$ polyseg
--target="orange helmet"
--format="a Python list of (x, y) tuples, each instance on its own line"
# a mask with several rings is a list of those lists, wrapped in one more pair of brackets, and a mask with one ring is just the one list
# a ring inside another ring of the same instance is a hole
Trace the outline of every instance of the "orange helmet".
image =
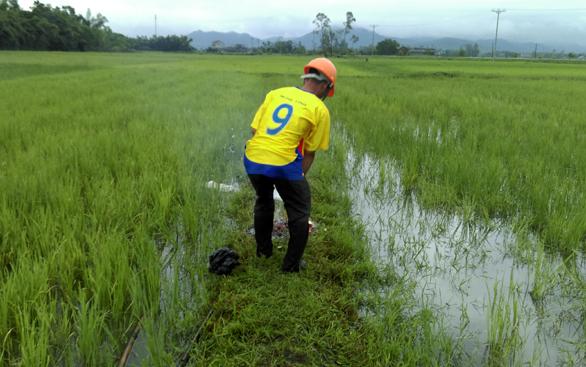
[(332, 97), (334, 94), (334, 90), (336, 79), (337, 71), (335, 66), (329, 59), (321, 57), (322, 58), (316, 58), (310, 61), (304, 68), (304, 73), (308, 74), (311, 68), (318, 70), (321, 74), (327, 78), (329, 82), (329, 89), (328, 96)]

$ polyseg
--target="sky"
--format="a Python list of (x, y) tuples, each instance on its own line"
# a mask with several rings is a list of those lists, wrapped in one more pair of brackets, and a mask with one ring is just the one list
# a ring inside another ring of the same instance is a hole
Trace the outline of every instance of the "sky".
[[(271, 1), (249, 0), (214, 0), (210, 1), (196, 0), (41, 0), (41, 2), (55, 6), (71, 5), (77, 12), (85, 15), (88, 8), (95, 14), (101, 13), (108, 18), (110, 29), (129, 36), (154, 35), (154, 18), (157, 14), (158, 35), (177, 34), (187, 34), (196, 30), (245, 32), (260, 38), (275, 36), (295, 37), (310, 32), (313, 28), (312, 22), (318, 12), (323, 12), (331, 19), (333, 24), (341, 26), (347, 11), (352, 11), (357, 21), (355, 25), (370, 29), (372, 24), (377, 25), (376, 31), (382, 35), (401, 38), (410, 37), (456, 37), (474, 40), (494, 37), (496, 16), (492, 9), (507, 9), (500, 15), (499, 38), (515, 41), (523, 41), (543, 43), (562, 42), (586, 45), (586, 1), (582, 0), (441, 0), (412, 0), (408, 1), (384, 0), (374, 1), (320, 0)], [(35, 0), (20, 1), (21, 8), (29, 8)]]

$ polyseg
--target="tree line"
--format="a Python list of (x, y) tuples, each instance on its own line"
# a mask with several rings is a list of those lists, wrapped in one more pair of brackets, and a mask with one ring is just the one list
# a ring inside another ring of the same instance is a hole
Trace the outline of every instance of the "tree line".
[[(88, 10), (85, 16), (76, 13), (75, 9), (69, 6), (55, 7), (35, 1), (29, 10), (22, 9), (16, 0), (0, 0), (0, 50), (40, 50), (63, 51), (125, 51), (129, 50), (184, 51), (192, 51), (191, 40), (187, 36), (129, 37), (112, 31), (108, 25), (108, 19), (101, 14), (94, 15)], [(318, 13), (313, 21), (314, 26), (312, 50), (308, 50), (300, 43), (283, 40), (273, 42), (265, 41), (255, 47), (247, 47), (243, 45), (224, 46), (221, 41), (216, 41), (205, 52), (302, 54), (319, 52), (327, 56), (348, 54), (409, 55), (413, 54), (464, 57), (487, 56), (481, 53), (478, 44), (467, 44), (455, 50), (441, 50), (418, 48), (412, 49), (402, 46), (394, 39), (386, 39), (369, 47), (355, 48), (358, 37), (351, 32), (356, 19), (352, 11), (347, 11), (345, 20), (341, 22), (342, 28), (334, 28), (333, 21), (324, 13)], [(559, 52), (535, 52), (530, 58), (559, 58), (582, 59), (586, 57), (582, 54)], [(498, 57), (520, 57), (520, 53), (500, 51)]]
[(30, 10), (21, 9), (17, 0), (0, 0), (0, 49), (9, 50), (39, 50), (62, 51), (114, 51), (137, 50), (182, 51), (189, 51), (193, 49), (190, 44), (190, 39), (185, 36), (145, 37), (131, 38), (111, 30), (107, 25), (108, 19), (100, 13), (93, 17), (89, 8), (85, 16), (76, 13), (75, 9), (69, 6), (55, 7), (35, 1)]

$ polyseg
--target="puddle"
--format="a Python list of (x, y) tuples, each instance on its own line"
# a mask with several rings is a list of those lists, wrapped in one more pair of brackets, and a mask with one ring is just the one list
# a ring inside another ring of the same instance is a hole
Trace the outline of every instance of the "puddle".
[(538, 248), (536, 238), (518, 238), (508, 226), (492, 223), (489, 228), (472, 224), (455, 215), (450, 216), (420, 208), (414, 198), (403, 195), (399, 174), (390, 162), (382, 163), (367, 155), (359, 158), (351, 151), (347, 158), (346, 168), (350, 179), (350, 194), (353, 204), (353, 212), (364, 224), (373, 260), (381, 270), (389, 267), (400, 276), (415, 283), (415, 293), (422, 305), (433, 309), (449, 333), (463, 350), (464, 365), (481, 365), (487, 362), (487, 349), (491, 327), (497, 326), (494, 320), (501, 318), (508, 327), (505, 331), (517, 335), (520, 344), (511, 360), (516, 364), (551, 366), (565, 364), (580, 365), (586, 361), (584, 326), (583, 284), (586, 278), (586, 261), (583, 256), (577, 256), (573, 273), (579, 280), (574, 284), (569, 278), (569, 270), (561, 259), (531, 254), (531, 266), (512, 256), (512, 249), (518, 248), (520, 241), (528, 241), (532, 248)]
[[(161, 263), (160, 284), (160, 315), (177, 315), (180, 320), (184, 318), (186, 312), (191, 312), (204, 302), (205, 288), (197, 272), (193, 274), (188, 271), (188, 266), (196, 262), (199, 255), (190, 253), (187, 249), (185, 241), (180, 234), (184, 232), (180, 224), (176, 232), (176, 239), (169, 241), (161, 239), (155, 239), (156, 248), (162, 249), (160, 259)], [(151, 363), (151, 354), (148, 348), (148, 341), (144, 328), (141, 328), (134, 340), (125, 367), (137, 367)], [(207, 262), (207, 258), (201, 261)]]
[(205, 292), (205, 288), (202, 280), (197, 272), (190, 272), (188, 268), (195, 269), (199, 258), (201, 262), (207, 264), (207, 255), (203, 254), (191, 253), (187, 248), (185, 239), (179, 234), (184, 232), (182, 226), (178, 226), (175, 241), (169, 241), (164, 244), (161, 254), (161, 284), (160, 309), (162, 314), (172, 311), (170, 309), (178, 304), (182, 305), (181, 310), (178, 316), (182, 319), (184, 310), (191, 310), (197, 307), (202, 301), (201, 297)]
[(126, 362), (124, 365), (126, 367), (137, 367), (142, 366), (146, 364), (150, 361), (150, 355), (147, 344), (146, 336), (144, 330), (141, 329), (130, 347), (131, 349)]

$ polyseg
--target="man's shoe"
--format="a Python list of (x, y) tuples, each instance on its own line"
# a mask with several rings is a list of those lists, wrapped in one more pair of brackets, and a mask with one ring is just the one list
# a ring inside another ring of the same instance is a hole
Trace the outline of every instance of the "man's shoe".
[(301, 270), (305, 270), (307, 267), (308, 266), (306, 261), (302, 259), (299, 262), (299, 263), (298, 267), (292, 268), (287, 268), (283, 267), (282, 270), (285, 273), (297, 273)]
[(260, 251), (257, 251), (256, 254), (258, 258), (263, 258), (263, 257), (268, 259), (269, 258), (272, 256), (272, 253), (268, 254), (264, 253)]

